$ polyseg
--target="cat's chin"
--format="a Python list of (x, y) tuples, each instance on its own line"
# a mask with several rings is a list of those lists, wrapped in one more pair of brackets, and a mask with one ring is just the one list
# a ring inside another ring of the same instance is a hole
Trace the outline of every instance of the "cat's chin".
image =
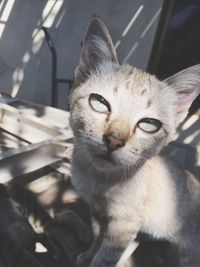
[(93, 161), (96, 168), (102, 171), (104, 170), (108, 170), (109, 168), (109, 170), (116, 169), (117, 167), (116, 161), (115, 161), (111, 155), (107, 154), (95, 154), (91, 157), (93, 157)]

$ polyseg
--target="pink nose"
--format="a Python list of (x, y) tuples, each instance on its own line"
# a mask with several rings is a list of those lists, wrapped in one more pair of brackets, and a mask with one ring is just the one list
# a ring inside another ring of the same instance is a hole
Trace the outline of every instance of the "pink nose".
[(112, 135), (106, 134), (108, 135), (104, 135), (103, 138), (103, 140), (109, 152), (111, 152), (119, 148), (124, 146), (125, 144), (124, 140), (123, 140)]

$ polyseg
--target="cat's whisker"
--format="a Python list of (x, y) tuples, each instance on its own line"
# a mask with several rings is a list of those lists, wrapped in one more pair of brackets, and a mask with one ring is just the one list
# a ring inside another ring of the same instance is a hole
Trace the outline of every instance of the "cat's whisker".
[(136, 174), (141, 167), (142, 166), (142, 162), (140, 165), (140, 160), (139, 162), (140, 158), (138, 161), (133, 164), (135, 165), (131, 164), (131, 161), (129, 161), (129, 167), (131, 175), (131, 176), (135, 175), (135, 172)]
[(146, 160), (148, 160), (148, 158), (134, 151), (132, 151), (132, 154), (136, 155)]

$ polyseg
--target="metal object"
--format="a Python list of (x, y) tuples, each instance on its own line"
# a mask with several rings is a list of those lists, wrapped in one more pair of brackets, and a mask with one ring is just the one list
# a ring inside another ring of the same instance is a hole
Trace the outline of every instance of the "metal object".
[(155, 74), (157, 70), (160, 58), (161, 52), (163, 45), (164, 40), (166, 36), (167, 28), (172, 10), (175, 1), (173, 0), (165, 0), (163, 5), (162, 12), (160, 16), (160, 20), (159, 21), (157, 30), (152, 50), (150, 57), (149, 63), (148, 64), (147, 71), (153, 74)]
[[(45, 107), (16, 99), (14, 99), (7, 97), (2, 97), (0, 100), (0, 144), (1, 153), (0, 158), (0, 183), (14, 182), (15, 179), (19, 180), (19, 178), (32, 173), (32, 180), (36, 179), (50, 172), (54, 172), (59, 169), (65, 168), (65, 159), (70, 157), (72, 149), (72, 133), (69, 127), (69, 113), (64, 111), (49, 107)], [(54, 163), (59, 163), (56, 168)], [(51, 118), (57, 118), (54, 120)], [(54, 164), (53, 168), (51, 164)]]
[(52, 61), (52, 65), (51, 88), (51, 106), (54, 107), (58, 107), (58, 85), (61, 84), (68, 84), (70, 90), (71, 86), (72, 88), (73, 80), (69, 79), (57, 78), (57, 53), (55, 47), (51, 38), (48, 32), (46, 27), (42, 27), (43, 32), (44, 30), (45, 38), (46, 40), (51, 53)]

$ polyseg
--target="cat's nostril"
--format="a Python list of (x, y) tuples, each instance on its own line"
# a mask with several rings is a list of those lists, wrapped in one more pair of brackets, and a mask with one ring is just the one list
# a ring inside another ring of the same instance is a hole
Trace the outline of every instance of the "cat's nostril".
[(109, 152), (111, 152), (119, 148), (124, 146), (125, 144), (124, 140), (123, 140), (119, 138), (117, 138), (112, 135), (104, 135), (103, 138), (103, 140)]

